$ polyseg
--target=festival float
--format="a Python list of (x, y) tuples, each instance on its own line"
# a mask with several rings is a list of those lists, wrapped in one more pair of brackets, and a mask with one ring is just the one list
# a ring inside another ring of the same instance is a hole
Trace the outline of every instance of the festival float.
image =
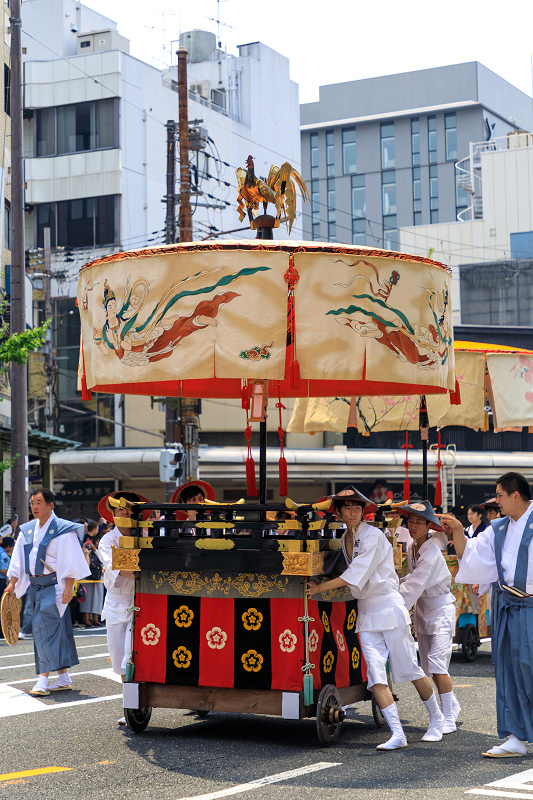
[[(237, 503), (132, 504), (132, 536), (123, 537), (113, 556), (113, 567), (136, 572), (132, 651), (124, 691), (125, 716), (131, 730), (142, 732), (156, 707), (277, 715), (285, 719), (316, 717), (317, 736), (326, 746), (338, 738), (345, 705), (372, 698), (366, 687), (366, 670), (355, 626), (358, 605), (347, 590), (337, 590), (308, 601), (303, 592), (308, 577), (343, 572), (339, 527), (328, 500), (304, 505), (289, 498), (281, 421), (283, 399), (331, 396), (453, 395), (456, 391), (450, 297), (451, 272), (441, 263), (403, 253), (331, 243), (275, 241), (272, 233), (286, 217), (290, 226), (296, 215), (296, 184), (306, 198), (306, 185), (289, 164), (272, 168), (266, 182), (256, 178), (250, 156), (246, 170), (237, 170), (239, 214), (258, 232), (256, 240), (190, 242), (113, 254), (86, 265), (79, 275), (78, 302), (81, 320), (80, 383), (85, 399), (95, 392), (202, 398), (241, 398), (248, 449), (246, 472), (248, 498)], [(266, 432), (269, 407), (280, 439), (279, 494), (286, 502), (266, 503)], [(259, 490), (250, 445), (252, 424), (260, 425)], [(164, 521), (143, 519), (155, 508), (167, 517)], [(283, 522), (272, 519), (278, 511), (291, 512)], [(192, 536), (191, 523), (183, 512), (197, 512)], [(378, 709), (374, 707), (376, 723), (384, 724)], [(268, 203), (275, 205), (275, 214), (267, 215)]]

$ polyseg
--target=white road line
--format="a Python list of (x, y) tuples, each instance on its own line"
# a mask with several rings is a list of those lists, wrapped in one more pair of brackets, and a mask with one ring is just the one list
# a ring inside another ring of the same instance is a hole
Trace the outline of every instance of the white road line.
[[(21, 657), (21, 655), (28, 655), (26, 654), (17, 653), (13, 653), (11, 654), (6, 655), (2, 655), (1, 654), (0, 659)], [(102, 647), (101, 643), (98, 644), (86, 645), (77, 646), (77, 649), (85, 649), (98, 647)]]
[(251, 790), (270, 784), (291, 779), (317, 771), (342, 765), (341, 762), (319, 762), (307, 766), (279, 773), (253, 781), (226, 789), (205, 794), (179, 799), (182, 800), (214, 800)]
[[(18, 664), (3, 666), (0, 667), (0, 670), (15, 669), (25, 667), (35, 667), (35, 662), (29, 662), (31, 663)], [(88, 656), (83, 656), (79, 657), (79, 660), (87, 660), (102, 657), (108, 657), (110, 652), (101, 653), (95, 654)]]
[(484, 789), (472, 789), (464, 793), (480, 795), (488, 797), (511, 798), (516, 798), (528, 800), (532, 800), (533, 794), (526, 794), (524, 793)]
[(45, 703), (21, 691), (12, 689), (6, 684), (0, 684), (0, 718), (21, 715), (29, 713), (65, 708), (69, 708), (75, 706), (89, 704), (122, 698), (122, 693), (114, 695), (67, 702), (61, 702), (51, 705)]
[[(114, 673), (110, 667), (109, 669), (84, 671), (74, 672), (70, 669), (68, 670), (71, 677), (75, 677), (89, 675), (94, 675), (109, 678), (118, 682), (122, 683), (120, 676)], [(21, 684), (34, 682), (36, 678), (34, 677), (12, 681), (7, 681), (8, 685), (13, 686)], [(107, 674), (108, 672), (113, 674)]]
[(44, 707), (43, 710), (55, 710), (67, 707), (72, 707), (82, 705), (89, 704), (111, 700), (122, 699), (123, 695), (122, 693), (114, 695), (75, 701), (58, 703), (57, 705), (47, 705), (43, 704)]

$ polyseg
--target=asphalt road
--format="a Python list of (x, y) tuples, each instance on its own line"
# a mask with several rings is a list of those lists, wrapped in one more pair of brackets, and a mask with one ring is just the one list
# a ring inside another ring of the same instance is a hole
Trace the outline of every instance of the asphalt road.
[[(479, 755), (496, 741), (493, 673), (489, 645), (483, 645), (474, 663), (466, 664), (458, 653), (453, 656), (451, 670), (462, 708), (459, 731), (434, 744), (420, 742), (428, 717), (411, 684), (397, 685), (400, 713), (410, 743), (408, 749), (387, 753), (374, 748), (388, 736), (373, 723), (369, 702), (351, 708), (336, 746), (323, 748), (316, 737), (315, 720), (285, 721), (278, 718), (214, 713), (199, 719), (195, 713), (155, 708), (149, 727), (140, 736), (117, 726), (117, 720), (122, 714), (121, 687), (112, 677), (107, 657), (105, 632), (76, 634), (80, 663), (73, 671), (73, 689), (35, 700), (26, 694), (34, 682), (32, 641), (25, 641), (12, 648), (0, 640), (0, 796), (16, 800), (81, 800), (86, 797), (110, 800), (174, 800), (240, 796), (257, 800), (357, 797), (372, 800), (459, 800), (475, 789), (476, 796), (533, 798), (533, 763), (530, 755), (523, 759), (489, 760)], [(511, 786), (486, 786), (529, 769), (531, 773), (515, 778)], [(242, 786), (265, 778), (265, 782)], [(520, 786), (529, 777), (532, 783)]]

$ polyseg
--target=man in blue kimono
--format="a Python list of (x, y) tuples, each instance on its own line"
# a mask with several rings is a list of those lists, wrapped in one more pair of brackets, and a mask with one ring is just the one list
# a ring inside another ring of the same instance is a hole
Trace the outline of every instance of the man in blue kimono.
[(496, 498), (503, 517), (494, 521), (475, 538), (467, 539), (459, 521), (450, 514), (439, 515), (446, 532), (452, 532), (456, 552), (460, 560), (460, 568), (455, 579), (457, 583), (474, 584), (493, 584), (493, 600), (491, 605), (492, 653), (495, 669), (498, 735), (506, 740), (482, 754), (492, 758), (520, 757), (526, 754), (528, 742), (533, 742), (533, 652), (530, 645), (533, 640), (533, 511), (530, 485), (520, 473), (510, 472), (499, 477), (496, 489)]
[[(20, 533), (16, 542), (7, 574), (9, 581), (5, 591), (20, 598), (27, 592), (33, 615), (33, 628), (35, 663), (38, 679), (30, 693), (36, 695), (48, 695), (51, 690), (71, 689), (72, 682), (66, 669), (79, 663), (74, 640), (70, 613), (64, 613), (73, 595), (74, 582), (90, 575), (90, 570), (80, 545), (77, 533), (79, 525), (57, 517), (54, 512), (54, 494), (48, 489), (42, 488), (35, 491), (31, 498), (31, 509), (34, 519), (20, 527)], [(58, 679), (49, 688), (48, 681), (50, 671), (58, 671)]]

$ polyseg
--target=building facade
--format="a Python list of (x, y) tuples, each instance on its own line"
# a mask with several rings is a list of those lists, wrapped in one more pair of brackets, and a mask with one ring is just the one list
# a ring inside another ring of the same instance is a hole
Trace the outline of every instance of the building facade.
[[(395, 250), (406, 249), (398, 231), (407, 227), (425, 229), (438, 223), (452, 222), (471, 205), (471, 195), (456, 179), (455, 163), (470, 154), (470, 143), (505, 136), (511, 132), (532, 127), (532, 101), (529, 97), (477, 62), (460, 64), (320, 87), (319, 102), (301, 105), (302, 167), (312, 195), (312, 212), (303, 214), (305, 238), (324, 241), (336, 241)], [(414, 253), (427, 255), (432, 243), (425, 246), (417, 243)], [(459, 308), (457, 280), (454, 308)]]
[[(88, 403), (82, 402), (77, 386), (79, 343), (79, 318), (75, 304), (79, 269), (86, 263), (109, 253), (165, 244), (167, 159), (167, 120), (178, 121), (177, 66), (159, 70), (129, 55), (129, 46), (112, 21), (71, 0), (27, 0), (23, 4), (24, 45), (27, 49), (25, 68), (26, 246), (32, 250), (43, 247), (45, 228), (51, 229), (52, 265), (51, 296), (55, 319), (55, 422), (57, 434), (82, 442), (84, 447), (160, 447), (164, 445), (165, 406), (150, 398), (97, 395)], [(300, 171), (298, 88), (290, 79), (288, 59), (259, 42), (243, 45), (235, 57), (217, 49), (214, 34), (195, 30), (181, 39), (190, 50), (188, 111), (191, 142), (190, 159), (192, 184), (193, 240), (219, 236), (226, 238), (255, 238), (255, 233), (239, 221), (236, 207), (237, 185), (235, 171), (252, 153), (257, 175), (266, 176), (271, 164), (288, 160)], [(43, 426), (38, 396), (34, 401), (36, 425)], [(215, 427), (224, 422), (214, 405), (211, 416)]]

